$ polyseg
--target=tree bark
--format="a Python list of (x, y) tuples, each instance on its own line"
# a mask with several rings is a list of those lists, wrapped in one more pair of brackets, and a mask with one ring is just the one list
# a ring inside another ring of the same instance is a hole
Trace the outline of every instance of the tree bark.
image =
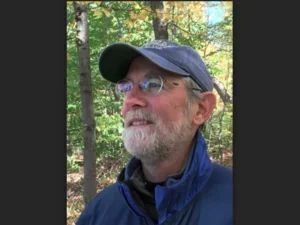
[(216, 77), (212, 77), (213, 85), (216, 90), (224, 103), (225, 104), (232, 104), (232, 100), (230, 96), (227, 92), (224, 86)]
[(96, 192), (96, 162), (95, 139), (95, 127), (94, 112), (92, 92), (91, 76), (90, 61), (90, 54), (88, 36), (88, 32), (87, 9), (82, 3), (74, 2), (75, 17), (77, 34), (76, 37), (76, 41), (78, 53), (79, 65), (79, 82), (81, 99), (82, 107), (83, 131), (83, 138), (84, 148), (83, 152), (84, 158), (84, 171), (83, 192), (83, 196), (85, 205), (87, 205), (91, 199), (95, 196)]
[(158, 9), (162, 14), (163, 16), (164, 12), (164, 6), (163, 1), (150, 1), (150, 6), (155, 16), (153, 18), (152, 22), (154, 30), (155, 38), (155, 40), (165, 39), (168, 40), (168, 29), (167, 31), (168, 24), (164, 23), (156, 14), (156, 10)]

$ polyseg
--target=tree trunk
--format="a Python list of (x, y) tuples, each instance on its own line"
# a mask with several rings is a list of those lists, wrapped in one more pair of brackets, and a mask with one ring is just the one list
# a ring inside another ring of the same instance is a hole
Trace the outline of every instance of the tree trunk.
[(157, 8), (162, 14), (163, 16), (164, 12), (164, 6), (163, 1), (150, 1), (150, 4), (152, 11), (156, 16), (154, 16), (152, 21), (154, 30), (155, 38), (155, 40), (164, 39), (168, 40), (168, 32), (167, 28), (168, 24), (164, 23), (161, 18), (160, 19), (156, 13)]
[(93, 103), (91, 80), (90, 57), (89, 45), (88, 36), (88, 31), (87, 12), (86, 8), (82, 3), (78, 3), (74, 2), (75, 17), (77, 33), (76, 40), (77, 47), (79, 60), (79, 81), (81, 99), (82, 107), (83, 129), (83, 138), (84, 148), (83, 152), (84, 158), (84, 172), (83, 191), (83, 195), (85, 206), (95, 196), (96, 192), (96, 162), (95, 139), (95, 125)]
[(228, 104), (232, 104), (232, 100), (230, 96), (227, 92), (224, 86), (216, 77), (212, 77), (213, 85), (216, 90), (221, 98), (225, 105)]

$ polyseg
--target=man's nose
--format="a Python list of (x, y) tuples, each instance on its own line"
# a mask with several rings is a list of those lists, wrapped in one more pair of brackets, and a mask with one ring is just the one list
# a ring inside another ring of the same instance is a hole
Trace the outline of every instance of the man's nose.
[(125, 94), (123, 104), (123, 106), (122, 113), (124, 117), (129, 110), (136, 108), (142, 108), (147, 106), (147, 102), (145, 97), (145, 93), (142, 91), (138, 85), (134, 85), (134, 87), (129, 91)]

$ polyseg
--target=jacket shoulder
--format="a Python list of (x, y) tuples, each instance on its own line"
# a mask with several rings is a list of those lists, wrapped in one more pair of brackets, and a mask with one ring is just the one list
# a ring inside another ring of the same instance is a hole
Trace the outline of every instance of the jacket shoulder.
[(199, 224), (228, 225), (233, 225), (232, 217), (233, 219), (232, 206), (232, 190), (233, 186), (232, 181), (232, 169), (218, 164), (214, 164), (214, 168), (207, 182), (202, 190), (189, 204), (183, 210), (178, 212), (173, 216), (168, 218), (169, 224)]
[(214, 169), (207, 183), (202, 192), (198, 203), (203, 213), (202, 219), (202, 224), (232, 224), (233, 212), (232, 213), (233, 202), (232, 204), (233, 196), (233, 188), (232, 169), (218, 164), (214, 164)]
[(211, 182), (219, 184), (226, 184), (230, 186), (234, 185), (232, 184), (233, 181), (232, 176), (233, 178), (232, 168), (227, 167), (219, 164), (214, 163), (214, 169), (211, 175)]
[(116, 201), (120, 195), (117, 185), (118, 184), (112, 184), (105, 188), (94, 197), (85, 208), (78, 219), (76, 223), (76, 225), (85, 225), (90, 224), (91, 220), (94, 220), (95, 215), (99, 214), (99, 213), (104, 211), (108, 206), (111, 203)]
[(226, 199), (227, 203), (232, 201), (233, 185), (232, 173), (232, 169), (218, 164), (214, 164), (214, 168), (210, 177), (208, 181), (203, 190), (203, 195), (217, 200)]
[(124, 197), (122, 192), (120, 191), (118, 183), (109, 186), (104, 189), (93, 198), (88, 205), (84, 210), (77, 221), (76, 225), (97, 225), (116, 224), (120, 225), (133, 224), (144, 224), (143, 219), (136, 215), (132, 209), (129, 206)]

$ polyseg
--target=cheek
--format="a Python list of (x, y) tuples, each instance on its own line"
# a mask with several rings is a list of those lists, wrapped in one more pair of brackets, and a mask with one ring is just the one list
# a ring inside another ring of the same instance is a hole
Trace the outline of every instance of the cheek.
[(170, 99), (166, 100), (163, 100), (157, 101), (152, 104), (153, 108), (153, 112), (160, 117), (160, 119), (164, 122), (174, 122), (174, 120), (178, 120), (182, 118), (184, 110), (185, 104), (181, 100), (180, 98), (180, 101), (170, 101)]

